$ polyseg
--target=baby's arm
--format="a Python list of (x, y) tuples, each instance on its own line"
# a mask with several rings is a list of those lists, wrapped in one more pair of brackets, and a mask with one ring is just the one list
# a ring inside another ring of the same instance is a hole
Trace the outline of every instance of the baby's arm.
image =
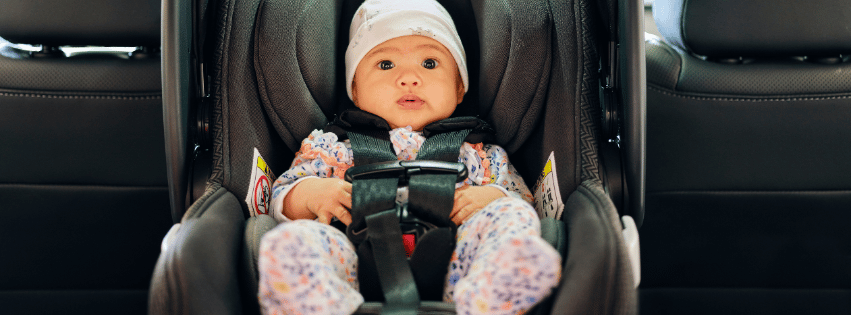
[(451, 220), (459, 225), (492, 201), (507, 196), (519, 198), (531, 203), (533, 198), (530, 191), (514, 168), (509, 162), (507, 152), (501, 147), (494, 145), (484, 145), (478, 144), (473, 146), (478, 153), (478, 158), (469, 156), (465, 157), (462, 156), (462, 160), (468, 160), (475, 159), (479, 160), (484, 172), (471, 172), (473, 177), (477, 175), (485, 177), (468, 179), (472, 186), (465, 186), (456, 190), (454, 207), (450, 215)]
[(351, 206), (351, 185), (341, 179), (346, 169), (352, 165), (351, 150), (342, 142), (338, 142), (336, 135), (315, 130), (309, 137), (302, 142), (302, 147), (296, 155), (291, 168), (282, 174), (275, 182), (273, 189), (273, 205), (274, 217), (279, 221), (286, 221), (300, 219), (311, 219), (318, 218), (319, 222), (330, 223), (331, 217), (336, 217), (345, 224), (350, 224), (351, 218), (348, 210)]

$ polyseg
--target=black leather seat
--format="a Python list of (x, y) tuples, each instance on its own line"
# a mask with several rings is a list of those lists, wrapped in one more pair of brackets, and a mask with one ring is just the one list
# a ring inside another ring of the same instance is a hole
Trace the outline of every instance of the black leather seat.
[[(149, 282), (162, 239), (171, 224), (164, 153), (159, 48), (160, 1), (3, 1), (0, 13), (0, 60), (0, 234), (0, 314), (146, 314)], [(89, 47), (102, 52), (65, 54), (56, 47), (68, 45), (125, 46), (144, 47), (131, 54)], [(20, 44), (43, 45), (42, 53), (29, 51), (33, 46)]]
[(664, 39), (648, 36), (646, 43), (648, 92), (647, 97), (647, 175), (646, 216), (641, 230), (643, 278), (640, 294), (641, 314), (851, 314), (851, 234), (847, 225), (851, 217), (851, 146), (847, 145), (851, 129), (851, 19), (851, 6), (846, 0), (804, 1), (709, 1), (655, 0), (654, 17)]

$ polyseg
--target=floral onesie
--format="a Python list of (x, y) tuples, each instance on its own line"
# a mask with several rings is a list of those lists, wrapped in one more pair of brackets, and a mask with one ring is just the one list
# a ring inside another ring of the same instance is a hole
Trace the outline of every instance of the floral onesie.
[[(506, 152), (500, 146), (464, 143), (460, 150), (459, 161), (467, 166), (470, 176), (455, 188), (467, 185), (487, 185), (500, 189), (507, 197), (497, 199), (469, 218), (458, 229), (455, 249), (449, 263), (443, 301), (455, 302), (458, 314), (515, 314), (527, 310), (547, 295), (557, 285), (560, 275), (560, 258), (557, 252), (540, 237), (540, 221), (531, 205), (533, 196), (509, 161)], [(283, 200), (292, 188), (302, 180), (315, 177), (344, 178), (345, 171), (353, 165), (353, 156), (349, 140), (340, 142), (335, 134), (315, 130), (303, 143), (291, 167), (276, 180), (273, 189), (273, 213), (277, 221), (284, 222), (263, 237), (259, 259), (260, 283), (259, 297), (264, 314), (351, 314), (364, 301), (358, 292), (357, 259), (354, 247), (342, 232), (330, 226), (310, 220), (291, 221), (282, 214)], [(414, 160), (425, 139), (421, 134), (408, 127), (390, 130), (390, 139), (399, 160)], [(399, 188), (396, 202), (407, 202), (407, 189)]]

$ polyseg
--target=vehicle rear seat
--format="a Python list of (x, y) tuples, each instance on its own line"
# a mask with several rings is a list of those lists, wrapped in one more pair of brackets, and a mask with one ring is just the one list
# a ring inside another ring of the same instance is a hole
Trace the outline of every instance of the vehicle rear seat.
[[(14, 0), (3, 2), (0, 14), (0, 61), (0, 214), (0, 314), (56, 314), (63, 313), (100, 314), (146, 314), (150, 279), (162, 239), (171, 224), (167, 186), (160, 78), (160, 1), (60, 1), (40, 2)], [(120, 46), (141, 47), (131, 54), (124, 52), (77, 53), (67, 56), (57, 47), (70, 45)], [(28, 45), (42, 45), (42, 50), (31, 53)]]
[(827, 0), (816, 3), (796, 1), (710, 1), (656, 0), (654, 7), (655, 20), (664, 39), (649, 35), (646, 42), (647, 70), (647, 176), (646, 215), (641, 231), (643, 276), (640, 291), (641, 314), (851, 314), (851, 236), (847, 224), (851, 219), (851, 146), (847, 145), (851, 129), (851, 30), (851, 8), (846, 0)]

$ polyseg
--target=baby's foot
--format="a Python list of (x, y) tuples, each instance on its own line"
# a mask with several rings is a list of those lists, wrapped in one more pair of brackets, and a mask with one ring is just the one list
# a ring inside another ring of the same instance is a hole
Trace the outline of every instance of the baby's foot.
[(328, 232), (331, 228), (312, 221), (301, 220), (283, 224), (269, 232), (262, 240), (258, 267), (260, 274), (259, 300), (263, 314), (352, 314), (363, 302), (363, 298), (358, 291), (356, 272), (357, 265), (353, 247), (338, 230)]
[(551, 290), (559, 283), (561, 271), (561, 259), (559, 254), (541, 238), (536, 236), (524, 235), (508, 239), (501, 249), (489, 257), (483, 257), (474, 263), (468, 275), (459, 280), (453, 293), (458, 315), (476, 314), (522, 314), (550, 294)]

